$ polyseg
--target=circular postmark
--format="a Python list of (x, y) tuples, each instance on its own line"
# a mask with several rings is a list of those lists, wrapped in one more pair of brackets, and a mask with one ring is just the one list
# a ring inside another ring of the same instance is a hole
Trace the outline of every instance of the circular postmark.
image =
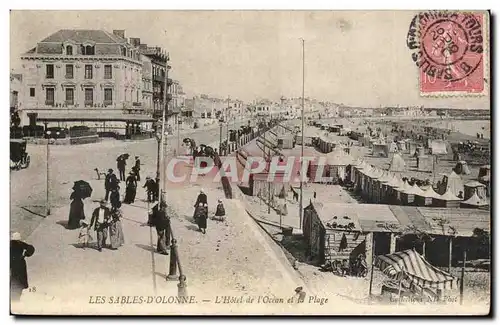
[(407, 46), (412, 52), (412, 59), (424, 74), (435, 79), (439, 79), (449, 82), (454, 82), (462, 80), (473, 74), (478, 68), (482, 69), (484, 48), (483, 27), (482, 14), (463, 12), (431, 11), (417, 14), (412, 21), (407, 36)]

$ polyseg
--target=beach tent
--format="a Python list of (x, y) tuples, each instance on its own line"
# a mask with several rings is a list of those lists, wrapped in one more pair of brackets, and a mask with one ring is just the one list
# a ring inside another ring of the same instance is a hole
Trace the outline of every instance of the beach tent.
[(488, 203), (484, 200), (478, 196), (476, 192), (474, 192), (474, 193), (471, 197), (464, 201), (460, 203), (460, 206), (466, 208), (477, 208), (484, 207), (488, 206)]
[(459, 196), (461, 191), (463, 196), (464, 192), (464, 184), (462, 178), (453, 171), (452, 171), (447, 178), (446, 189), (456, 196)]
[(393, 155), (389, 168), (389, 171), (396, 172), (402, 172), (406, 171), (406, 164), (404, 160), (401, 156), (401, 155), (397, 153)]
[(382, 157), (387, 158), (389, 153), (388, 148), (389, 147), (385, 144), (373, 144), (373, 156), (376, 157)]
[(409, 155), (413, 156), (416, 152), (417, 150), (418, 144), (414, 142), (409, 142), (408, 146), (409, 148)]
[(424, 156), (425, 154), (425, 148), (422, 146), (417, 146), (416, 148), (415, 155), (418, 156)]
[(433, 162), (434, 156), (426, 155), (428, 156), (417, 156), (416, 161), (417, 159), (417, 170), (421, 172), (429, 172), (433, 171), (434, 164)]
[(484, 165), (480, 167), (478, 175), (478, 180), (482, 182), (489, 182), (490, 180), (491, 169), (490, 165)]
[(425, 289), (440, 290), (448, 290), (455, 289), (458, 283), (457, 278), (446, 272), (432, 265), (419, 254), (415, 250), (411, 249), (390, 254), (376, 256), (375, 262), (375, 266), (379, 268), (383, 273), (391, 279), (399, 281), (402, 287), (407, 288), (416, 292), (421, 292)]
[(430, 142), (430, 146), (431, 154), (436, 155), (443, 155), (447, 154), (447, 148), (446, 141), (440, 140), (431, 140)]
[(471, 173), (466, 161), (459, 161), (456, 165), (454, 169), (455, 173), (456, 173), (459, 175), (468, 175)]
[(436, 205), (442, 207), (453, 208), (457, 208), (459, 207), (462, 200), (455, 195), (449, 190), (446, 191), (446, 192), (437, 199), (436, 200)]
[(440, 199), (441, 196), (437, 193), (436, 193), (433, 188), (431, 184), (425, 188), (426, 189), (422, 188), (422, 193), (417, 195), (415, 199), (417, 205), (425, 206), (429, 206), (433, 205), (434, 201), (435, 200)]
[(404, 140), (401, 140), (397, 142), (398, 149), (403, 152), (408, 152), (408, 144), (409, 144), (408, 142)]
[(394, 153), (398, 152), (399, 148), (398, 150), (398, 145), (394, 142), (388, 142), (388, 149), (389, 153)]
[(464, 199), (466, 200), (473, 196), (475, 192), (480, 198), (485, 199), (487, 196), (486, 189), (486, 185), (483, 184), (477, 181), (474, 181), (474, 180), (469, 182), (464, 185)]
[(408, 205), (413, 205), (416, 203), (415, 196), (424, 194), (423, 193), (423, 191), (415, 184), (410, 186), (410, 185), (405, 182), (405, 188), (401, 193), (401, 200), (403, 204)]

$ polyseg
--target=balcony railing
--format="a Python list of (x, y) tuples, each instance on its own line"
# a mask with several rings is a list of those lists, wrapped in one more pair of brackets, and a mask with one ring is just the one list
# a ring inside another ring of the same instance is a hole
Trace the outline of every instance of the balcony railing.
[(55, 104), (54, 100), (45, 100), (45, 105), (48, 106), (54, 106)]
[(69, 106), (73, 106), (74, 104), (74, 100), (65, 100), (65, 104)]
[(103, 104), (104, 107), (111, 106), (113, 105), (113, 101), (111, 100), (105, 100), (104, 99)]
[(73, 79), (74, 77), (74, 75), (72, 74), (66, 74), (65, 77), (67, 79)]
[(85, 100), (84, 102), (84, 106), (86, 107), (90, 106), (91, 108), (94, 104), (93, 100)]

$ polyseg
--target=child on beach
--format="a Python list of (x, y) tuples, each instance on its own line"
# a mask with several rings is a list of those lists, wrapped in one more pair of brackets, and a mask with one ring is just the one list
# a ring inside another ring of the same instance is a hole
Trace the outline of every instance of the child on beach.
[(92, 239), (92, 238), (90, 234), (90, 230), (87, 223), (86, 224), (85, 220), (80, 220), (80, 227), (81, 225), (80, 232), (78, 238), (79, 239), (79, 243), (83, 249), (84, 249), (89, 246), (89, 244)]

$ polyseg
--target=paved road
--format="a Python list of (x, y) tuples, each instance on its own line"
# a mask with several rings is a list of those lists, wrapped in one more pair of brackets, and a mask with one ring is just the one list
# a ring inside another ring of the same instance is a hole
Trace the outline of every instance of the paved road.
[[(144, 179), (146, 175), (154, 176), (156, 169), (157, 143), (155, 139), (136, 141), (120, 141), (104, 139), (101, 143), (72, 146), (50, 146), (50, 169), (51, 173), (50, 192), (50, 200), (53, 208), (68, 204), (73, 182), (81, 179), (85, 180), (96, 179), (97, 175), (94, 168), (104, 171), (110, 168), (116, 169), (116, 157), (123, 153), (130, 153), (129, 165), (133, 164), (133, 156), (140, 155), (143, 166), (141, 172)], [(29, 236), (43, 218), (45, 214), (46, 190), (46, 145), (28, 145), (27, 149), (31, 157), (31, 165), (27, 169), (11, 172), (11, 231), (19, 231), (24, 237)], [(198, 143), (210, 143), (219, 140), (219, 129), (218, 125), (181, 133), (179, 138), (191, 137)], [(177, 146), (177, 133), (167, 137), (167, 153), (171, 153)], [(231, 128), (246, 124), (247, 120), (229, 124)], [(226, 130), (224, 126), (222, 134), (225, 139)]]

